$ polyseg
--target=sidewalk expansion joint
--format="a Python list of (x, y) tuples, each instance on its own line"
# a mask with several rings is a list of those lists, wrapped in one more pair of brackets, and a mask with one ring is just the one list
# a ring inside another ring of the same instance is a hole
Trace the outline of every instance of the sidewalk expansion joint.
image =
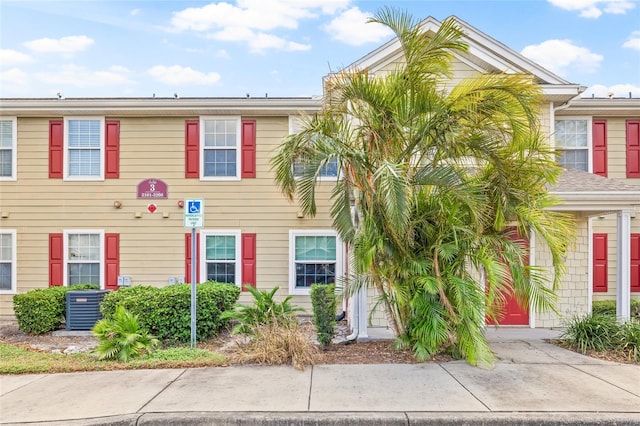
[(156, 398), (162, 393), (170, 386), (177, 381), (186, 373), (187, 369), (186, 368), (182, 370), (182, 371), (176, 378), (170, 381), (161, 389), (157, 392), (145, 403), (135, 412), (137, 413), (141, 413), (141, 409), (142, 410), (152, 401)]
[(438, 365), (466, 391), (475, 399), (481, 404), (489, 411), (487, 412), (493, 412), (493, 410), (488, 406), (472, 392), (454, 375), (448, 370), (446, 368), (443, 363), (438, 363)]

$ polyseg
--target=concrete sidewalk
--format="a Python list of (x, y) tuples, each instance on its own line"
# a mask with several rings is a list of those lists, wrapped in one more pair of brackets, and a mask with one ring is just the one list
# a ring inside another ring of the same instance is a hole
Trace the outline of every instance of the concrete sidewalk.
[(502, 329), (495, 331), (488, 329), (487, 334), (491, 346), (500, 359), (491, 371), (473, 367), (462, 361), (444, 363), (365, 365), (318, 365), (301, 372), (289, 367), (267, 367), (255, 366), (189, 369), (139, 370), (40, 375), (4, 376), (0, 378), (0, 412), (2, 424), (46, 423), (50, 424), (117, 425), (169, 424), (192, 425), (346, 425), (525, 424), (640, 425), (640, 366), (612, 363), (583, 356), (546, 343), (541, 339), (556, 337), (558, 333), (552, 330)]

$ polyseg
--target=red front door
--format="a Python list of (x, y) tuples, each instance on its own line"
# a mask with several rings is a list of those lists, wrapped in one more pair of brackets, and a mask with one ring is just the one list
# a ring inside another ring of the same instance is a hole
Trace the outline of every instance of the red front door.
[[(529, 325), (529, 314), (528, 310), (521, 307), (516, 300), (511, 283), (509, 283), (503, 294), (505, 300), (501, 307), (501, 314), (499, 315), (498, 325)], [(511, 227), (506, 230), (511, 240), (519, 241), (523, 244), (525, 244), (528, 251), (529, 241), (519, 236), (515, 227)], [(487, 324), (494, 324), (496, 323), (487, 317)], [(529, 261), (528, 253), (525, 262), (528, 263)]]

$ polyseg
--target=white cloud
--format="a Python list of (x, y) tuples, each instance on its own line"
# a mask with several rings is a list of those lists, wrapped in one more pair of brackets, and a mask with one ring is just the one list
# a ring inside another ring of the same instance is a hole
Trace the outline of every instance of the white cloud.
[(624, 14), (635, 7), (634, 2), (627, 0), (548, 0), (548, 2), (557, 7), (571, 11), (580, 11), (579, 16), (584, 18), (595, 19), (599, 18), (603, 13), (612, 14)]
[(9, 49), (0, 49), (0, 64), (11, 64), (31, 62), (32, 58), (28, 55), (24, 53), (17, 51)]
[(267, 49), (294, 50), (308, 50), (311, 46), (304, 44), (290, 41), (269, 32), (279, 29), (297, 29), (301, 20), (317, 18), (319, 14), (332, 14), (348, 5), (351, 0), (237, 0), (236, 5), (226, 2), (211, 3), (201, 7), (192, 7), (174, 13), (169, 30), (175, 32), (187, 31), (208, 32), (208, 37), (228, 41), (239, 41), (246, 42), (252, 51), (261, 52)]
[(367, 21), (372, 15), (362, 11), (357, 7), (352, 7), (335, 18), (328, 24), (322, 28), (334, 39), (353, 46), (359, 46), (367, 43), (378, 42), (391, 37), (393, 33), (390, 29), (380, 24), (374, 23), (367, 23)]
[(129, 14), (131, 15), (129, 16), (139, 16), (142, 11), (141, 9), (138, 8), (131, 10)]
[(27, 73), (17, 68), (12, 68), (5, 71), (0, 71), (0, 97), (6, 97), (10, 95), (20, 95), (28, 87), (29, 81)]
[(557, 74), (562, 75), (571, 70), (589, 73), (597, 71), (603, 59), (603, 56), (592, 52), (586, 48), (574, 45), (571, 40), (563, 40), (551, 39), (543, 42), (537, 45), (526, 46), (521, 53), (544, 67)]
[(640, 86), (636, 86), (632, 84), (618, 84), (613, 86), (597, 85), (590, 86), (582, 93), (581, 97), (585, 98), (589, 98), (593, 96), (597, 98), (607, 98), (611, 93), (613, 97), (621, 97), (628, 98), (630, 91), (633, 98), (640, 98)]
[(634, 31), (627, 41), (622, 45), (622, 47), (627, 48), (629, 48), (640, 51), (640, 31)]
[(214, 72), (208, 73), (197, 71), (189, 67), (183, 67), (178, 65), (166, 66), (159, 65), (153, 67), (148, 70), (148, 74), (152, 76), (156, 80), (163, 83), (173, 85), (212, 85), (217, 83), (220, 79), (220, 75)]
[(134, 82), (127, 77), (128, 71), (125, 67), (113, 66), (106, 70), (91, 70), (85, 67), (70, 64), (72, 65), (64, 65), (60, 67), (55, 71), (41, 72), (35, 74), (35, 78), (40, 81), (49, 84), (55, 84), (59, 86), (86, 87), (94, 87), (120, 85), (130, 84)]
[(241, 27), (230, 27), (220, 31), (211, 34), (207, 37), (222, 41), (241, 41), (246, 42), (251, 52), (262, 53), (269, 49), (274, 49), (288, 51), (305, 51), (311, 49), (311, 45), (288, 41), (287, 39), (263, 32), (256, 33), (247, 28)]
[(94, 43), (94, 40), (84, 35), (80, 35), (76, 36), (67, 36), (59, 39), (43, 38), (25, 42), (24, 45), (30, 50), (41, 53), (53, 53), (72, 54), (86, 49)]

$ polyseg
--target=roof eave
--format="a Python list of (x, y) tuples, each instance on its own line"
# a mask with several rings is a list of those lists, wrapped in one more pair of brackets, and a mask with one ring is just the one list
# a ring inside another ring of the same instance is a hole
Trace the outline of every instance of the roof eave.
[(224, 114), (253, 115), (280, 115), (297, 114), (301, 112), (312, 113), (320, 110), (322, 106), (322, 98), (159, 98), (114, 99), (108, 98), (41, 99), (28, 99), (0, 99), (0, 115), (14, 116), (90, 115), (112, 115), (129, 116), (154, 115), (165, 116), (169, 115), (188, 116)]

